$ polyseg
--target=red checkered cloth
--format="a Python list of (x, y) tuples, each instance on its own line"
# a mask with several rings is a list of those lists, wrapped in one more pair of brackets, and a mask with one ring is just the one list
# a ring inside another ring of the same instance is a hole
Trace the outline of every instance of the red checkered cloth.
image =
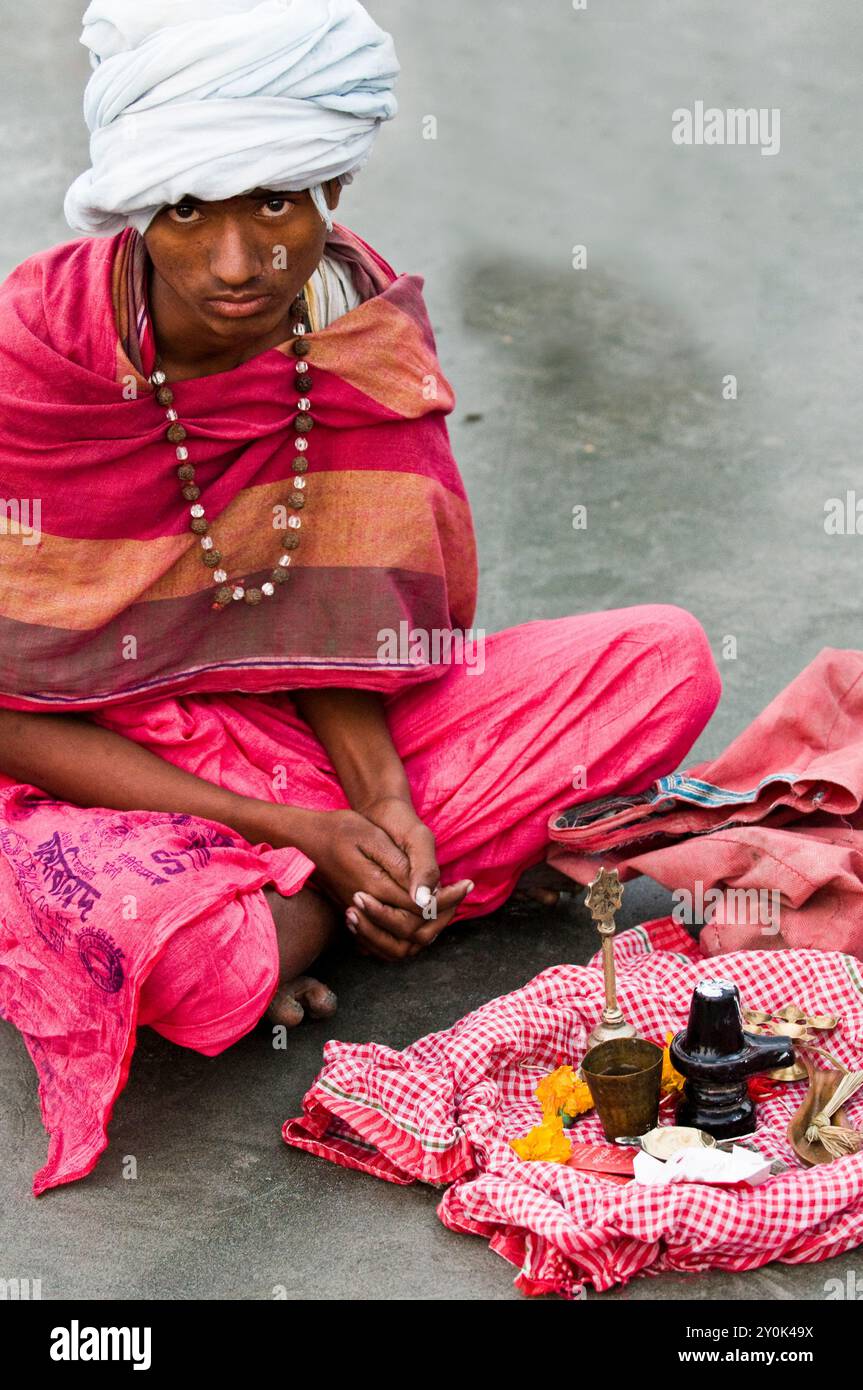
[[(563, 1062), (579, 1063), (604, 1001), (598, 956), (587, 966), (561, 965), (548, 969), (522, 988), (483, 1006), (446, 1031), (427, 1036), (401, 1052), (376, 1044), (327, 1043), (322, 1071), (304, 1099), (303, 1117), (285, 1123), (282, 1137), (289, 1144), (397, 1183), (420, 1181), (447, 1187), (437, 1212), (449, 1229), (486, 1236), (492, 1248), (520, 1267), (515, 1283), (525, 1294), (581, 1297), (586, 1283), (601, 1291), (641, 1273), (756, 1268), (774, 1259), (803, 1264), (836, 1255), (863, 1243), (863, 1152), (808, 1170), (798, 1165), (784, 1137), (790, 1113), (805, 1094), (805, 1082), (784, 1086), (778, 1096), (758, 1103), (757, 1143), (763, 1153), (792, 1162), (794, 1168), (754, 1189), (730, 1189), (691, 1183), (662, 1188), (615, 1184), (565, 1165), (519, 1159), (508, 1143), (542, 1118), (533, 1093), (541, 1077)], [(685, 1025), (695, 983), (719, 975), (738, 984), (744, 1005), (771, 1010), (793, 1001), (808, 1013), (835, 1013), (841, 1024), (827, 1039), (828, 1050), (848, 1068), (863, 1069), (863, 965), (850, 955), (806, 950), (746, 951), (705, 962), (687, 933), (669, 918), (621, 933), (615, 942), (620, 1006), (642, 1035), (658, 1042)], [(569, 1133), (578, 1141), (603, 1142), (599, 1120), (590, 1112)], [(848, 1108), (851, 1121), (863, 1127), (863, 1098), (854, 1098)]]

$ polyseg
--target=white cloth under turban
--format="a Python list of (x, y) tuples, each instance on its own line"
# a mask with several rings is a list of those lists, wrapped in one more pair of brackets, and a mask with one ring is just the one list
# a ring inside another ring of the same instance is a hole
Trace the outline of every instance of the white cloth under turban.
[(83, 99), (93, 165), (69, 187), (64, 210), (70, 225), (81, 232), (111, 234), (132, 223), (142, 233), (159, 210), (187, 196), (215, 202), (259, 188), (281, 191), (310, 189), (323, 216), (322, 182), (336, 178), (348, 183), (369, 157), (380, 123), (393, 117), (397, 108), (393, 88), (399, 69), (391, 37), (376, 25), (358, 0), (93, 0), (84, 16), (82, 42), (90, 49), (93, 71)]

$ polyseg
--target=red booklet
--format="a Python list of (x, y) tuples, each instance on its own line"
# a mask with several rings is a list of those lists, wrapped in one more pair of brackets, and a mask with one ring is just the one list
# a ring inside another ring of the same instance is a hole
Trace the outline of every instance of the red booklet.
[(636, 1150), (615, 1145), (578, 1143), (571, 1140), (571, 1156), (568, 1162), (570, 1166), (580, 1170), (592, 1172), (597, 1176), (616, 1183), (625, 1183), (632, 1179), (634, 1170), (633, 1165)]

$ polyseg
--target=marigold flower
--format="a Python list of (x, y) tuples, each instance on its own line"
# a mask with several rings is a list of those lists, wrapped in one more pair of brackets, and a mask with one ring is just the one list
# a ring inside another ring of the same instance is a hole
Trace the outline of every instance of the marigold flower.
[(674, 1067), (670, 1057), (670, 1045), (674, 1035), (669, 1031), (666, 1035), (666, 1045), (663, 1051), (663, 1055), (661, 1079), (661, 1091), (663, 1095), (673, 1094), (681, 1092), (685, 1083), (685, 1079)]
[(527, 1161), (541, 1161), (563, 1163), (568, 1162), (571, 1156), (570, 1142), (564, 1133), (562, 1120), (558, 1115), (546, 1119), (540, 1124), (532, 1128), (526, 1135), (510, 1141), (511, 1146), (520, 1158)]
[(587, 1084), (578, 1078), (574, 1069), (567, 1065), (562, 1065), (541, 1080), (534, 1093), (542, 1108), (544, 1120), (561, 1115), (573, 1118), (593, 1108), (594, 1103)]
[(588, 1111), (594, 1107), (594, 1101), (586, 1081), (577, 1080), (571, 1090), (562, 1108), (565, 1115), (575, 1117)]
[(536, 1088), (535, 1095), (542, 1108), (544, 1118), (556, 1116), (563, 1107), (566, 1098), (576, 1081), (576, 1077), (573, 1067), (566, 1065), (562, 1065), (542, 1078)]

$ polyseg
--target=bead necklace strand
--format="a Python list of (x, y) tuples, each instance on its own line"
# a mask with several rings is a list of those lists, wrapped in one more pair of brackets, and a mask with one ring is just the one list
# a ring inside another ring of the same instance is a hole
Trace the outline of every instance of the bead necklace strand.
[(187, 432), (173, 407), (174, 395), (164, 371), (158, 365), (149, 378), (158, 404), (164, 407), (168, 422), (167, 439), (175, 449), (182, 496), (189, 504), (190, 529), (200, 540), (202, 562), (213, 572), (213, 581), (218, 586), (212, 609), (219, 612), (234, 602), (244, 601), (252, 606), (274, 596), (277, 587), (288, 580), (293, 551), (299, 545), (301, 520), (298, 514), (305, 504), (308, 441), (306, 437), (313, 427), (309, 397), (312, 381), (308, 363), (304, 360), (310, 350), (307, 334), (310, 322), (305, 294), (301, 293), (291, 307), (293, 341), (292, 348), (295, 359), (295, 387), (299, 396), (294, 426), (293, 490), (288, 500), (291, 511), (287, 521), (287, 532), (281, 547), (282, 553), (268, 580), (259, 586), (247, 586), (243, 578), (231, 580), (222, 565), (222, 554), (216, 546), (195, 479), (195, 468), (189, 460), (189, 450), (186, 444)]

